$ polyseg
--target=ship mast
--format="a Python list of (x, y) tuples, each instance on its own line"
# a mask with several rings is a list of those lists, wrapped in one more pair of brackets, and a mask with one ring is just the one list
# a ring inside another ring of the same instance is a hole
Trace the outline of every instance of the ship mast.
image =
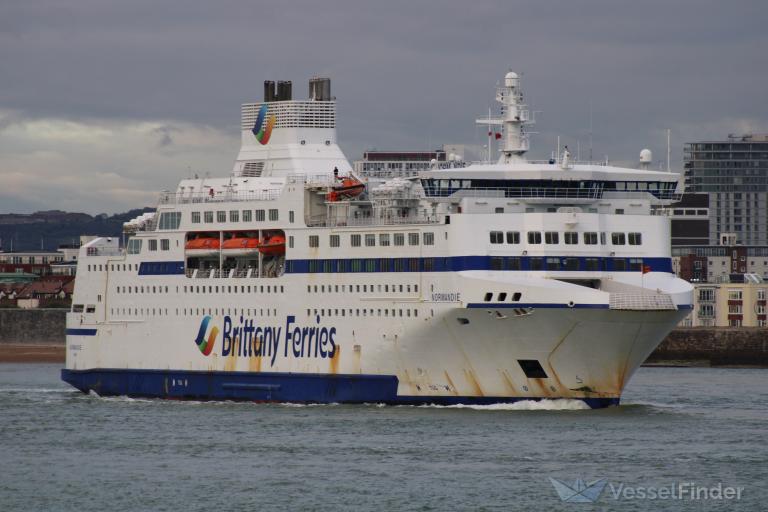
[(497, 87), (496, 96), (496, 101), (501, 103), (501, 115), (493, 118), (476, 119), (477, 124), (502, 126), (503, 134), (503, 141), (500, 150), (499, 163), (507, 163), (523, 160), (523, 155), (529, 150), (529, 136), (524, 127), (533, 124), (528, 108), (523, 102), (523, 97), (518, 74), (510, 70), (505, 76), (503, 86)]

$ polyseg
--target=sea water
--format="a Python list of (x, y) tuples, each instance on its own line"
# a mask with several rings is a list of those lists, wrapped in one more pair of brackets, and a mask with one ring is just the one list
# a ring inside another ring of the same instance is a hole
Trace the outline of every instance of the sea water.
[[(768, 504), (768, 370), (691, 368), (642, 368), (632, 380), (619, 407), (589, 411), (580, 401), (558, 400), (487, 406), (454, 406), (310, 405), (167, 401), (84, 395), (59, 380), (60, 365), (36, 364), (0, 364), (0, 510), (100, 510), (357, 510), (766, 510)], [(722, 496), (729, 488), (740, 489), (738, 498)], [(552, 479), (567, 485), (562, 497)]]

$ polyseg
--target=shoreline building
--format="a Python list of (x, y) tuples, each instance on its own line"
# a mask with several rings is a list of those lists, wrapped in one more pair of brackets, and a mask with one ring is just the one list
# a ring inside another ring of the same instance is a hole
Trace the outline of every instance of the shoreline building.
[(720, 245), (720, 234), (735, 234), (736, 245), (753, 246), (768, 246), (768, 134), (753, 135), (748, 134), (741, 136), (729, 135), (727, 140), (690, 142), (684, 145), (685, 193), (710, 193), (709, 210), (709, 245)]

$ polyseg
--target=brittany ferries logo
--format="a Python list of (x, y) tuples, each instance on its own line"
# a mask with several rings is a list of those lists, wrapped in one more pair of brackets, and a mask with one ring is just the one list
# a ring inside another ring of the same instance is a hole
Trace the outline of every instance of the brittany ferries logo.
[(208, 356), (212, 351), (217, 336), (219, 331), (218, 327), (213, 326), (207, 339), (205, 337), (211, 318), (210, 316), (205, 316), (202, 321), (195, 342), (203, 355)]
[(266, 120), (266, 126), (264, 122), (268, 112), (268, 105), (262, 105), (259, 111), (256, 122), (252, 130), (252, 131), (256, 138), (262, 145), (266, 145), (269, 141), (276, 119), (276, 115), (271, 115)]

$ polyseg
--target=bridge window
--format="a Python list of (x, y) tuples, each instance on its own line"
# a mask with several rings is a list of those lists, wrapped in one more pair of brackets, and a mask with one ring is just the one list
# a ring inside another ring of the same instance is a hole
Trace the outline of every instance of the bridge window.
[[(181, 218), (181, 212), (165, 212), (161, 213), (159, 223), (159, 229), (164, 230), (173, 230), (178, 229), (180, 224)], [(198, 222), (199, 220), (199, 212), (198, 214)]]

